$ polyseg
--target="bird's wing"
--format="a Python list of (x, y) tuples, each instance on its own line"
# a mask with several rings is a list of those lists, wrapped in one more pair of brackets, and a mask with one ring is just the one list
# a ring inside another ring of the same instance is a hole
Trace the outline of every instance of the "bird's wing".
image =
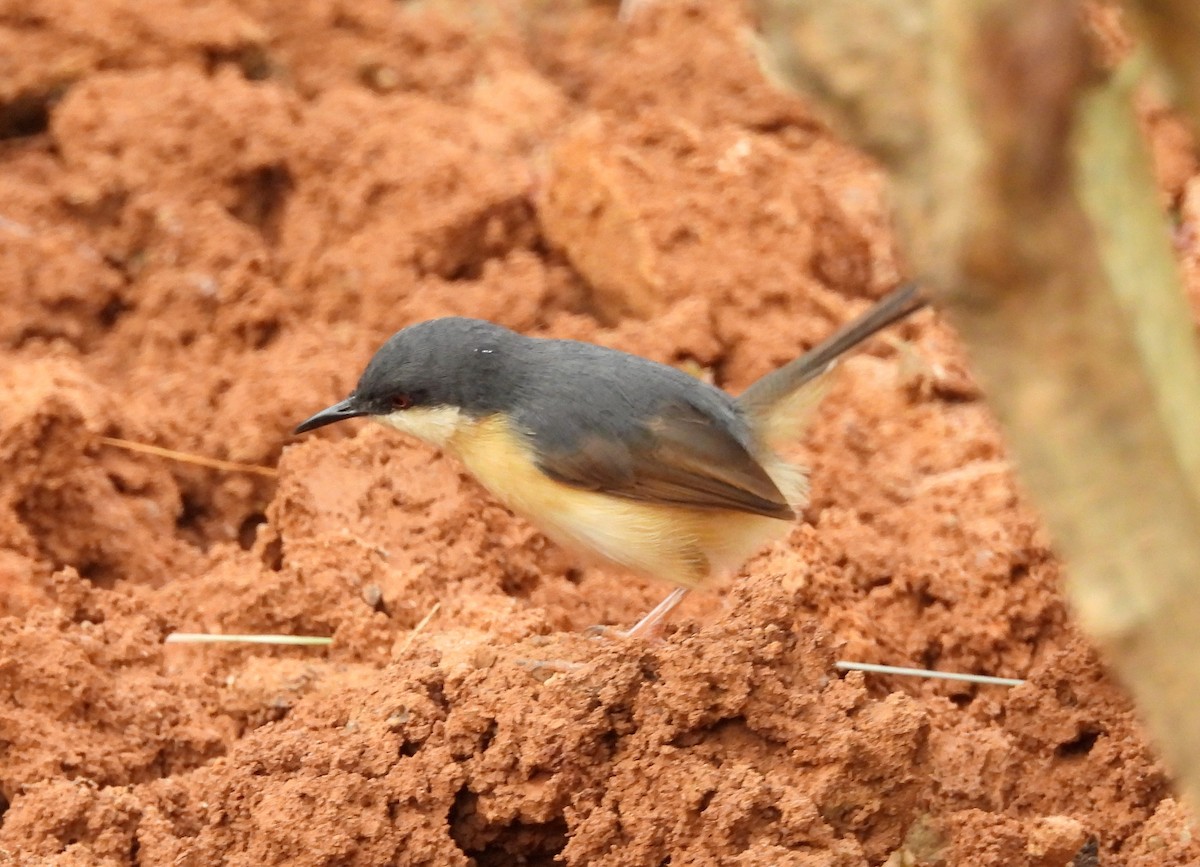
[(741, 442), (708, 415), (685, 402), (668, 405), (619, 437), (594, 432), (584, 433), (568, 445), (542, 449), (537, 463), (541, 471), (555, 480), (574, 487), (640, 501), (712, 509), (732, 510), (791, 521), (796, 515), (774, 482)]

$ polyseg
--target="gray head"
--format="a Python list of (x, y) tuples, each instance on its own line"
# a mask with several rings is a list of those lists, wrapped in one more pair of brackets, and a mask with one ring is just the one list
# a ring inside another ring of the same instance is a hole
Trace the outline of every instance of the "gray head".
[[(521, 337), (508, 329), (486, 321), (460, 317), (448, 317), (415, 324), (394, 334), (372, 357), (351, 396), (303, 421), (294, 431), (301, 433), (350, 418), (369, 416), (408, 430), (433, 416), (448, 418), (452, 412), (478, 417), (498, 410), (494, 400), (505, 391), (497, 388), (507, 369), (506, 361)], [(402, 416), (411, 416), (407, 423), (401, 423)]]

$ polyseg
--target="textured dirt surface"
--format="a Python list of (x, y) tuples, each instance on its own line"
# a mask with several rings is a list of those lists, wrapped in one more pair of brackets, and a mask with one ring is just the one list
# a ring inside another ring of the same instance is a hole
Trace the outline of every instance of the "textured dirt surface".
[[(718, 592), (689, 599), (660, 643), (640, 644), (582, 635), (592, 623), (629, 624), (666, 590), (575, 563), (493, 502), (451, 461), (382, 429), (350, 424), (297, 442), (290, 427), (348, 391), (371, 350), (401, 325), (449, 312), (485, 317), (529, 333), (581, 337), (689, 367), (734, 390), (796, 354), (887, 290), (905, 271), (886, 226), (881, 173), (829, 135), (803, 104), (764, 82), (736, 7), (663, 2), (622, 28), (611, 4), (499, 4), (476, 21), (450, 4), (320, 0), (301, 4), (38, 0), (0, 5), (0, 862), (21, 864), (836, 865), (1183, 865), (1200, 861), (1200, 842), (1122, 692), (1069, 619), (1048, 539), (1020, 490), (952, 332), (926, 312), (845, 365), (800, 449), (812, 465), (813, 501), (792, 532)], [(1179, 122), (1149, 100), (1143, 110), (1191, 291), (1200, 298), (1200, 187), (1194, 146)], [(836, 657), (1028, 677), (1018, 689), (980, 688), (835, 672)], [(163, 645), (174, 630), (332, 635), (330, 649)], [(100, 438), (117, 437), (279, 470), (278, 477), (211, 469), (114, 448)], [(579, 663), (530, 671), (529, 659)]]

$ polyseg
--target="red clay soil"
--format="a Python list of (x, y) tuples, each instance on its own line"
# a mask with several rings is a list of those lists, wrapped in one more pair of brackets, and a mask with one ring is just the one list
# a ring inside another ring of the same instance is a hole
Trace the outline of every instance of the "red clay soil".
[[(0, 10), (0, 759), (0, 862), (21, 864), (830, 865), (1183, 865), (1200, 861), (1200, 842), (1129, 702), (1066, 612), (1059, 567), (951, 332), (935, 313), (923, 313), (844, 366), (801, 449), (812, 465), (813, 502), (794, 530), (719, 591), (690, 598), (659, 644), (582, 635), (590, 624), (629, 624), (667, 589), (575, 563), (492, 501), (454, 462), (385, 430), (356, 422), (297, 441), (291, 426), (346, 393), (377, 343), (407, 323), (450, 313), (490, 318), (527, 333), (582, 337), (706, 373), (735, 391), (814, 342), (891, 287), (904, 273), (886, 218), (882, 173), (828, 133), (801, 101), (773, 90), (758, 70), (742, 14), (723, 4), (660, 3), (622, 28), (611, 4), (496, 4), (474, 18), (436, 2), (33, 0)], [(1144, 110), (1192, 292), (1200, 292), (1200, 184), (1192, 141), (1166, 112)], [(835, 673), (836, 657), (1029, 678), (1012, 690)], [(330, 649), (163, 645), (172, 630), (333, 636)], [(113, 448), (106, 435), (279, 470), (278, 477), (207, 468)], [(573, 669), (529, 669), (528, 660), (578, 661)]]

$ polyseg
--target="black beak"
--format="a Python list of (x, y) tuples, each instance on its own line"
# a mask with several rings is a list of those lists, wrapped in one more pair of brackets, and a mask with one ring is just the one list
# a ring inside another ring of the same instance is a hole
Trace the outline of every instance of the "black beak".
[(301, 423), (294, 429), (294, 434), (300, 434), (337, 422), (352, 418), (364, 416), (370, 414), (365, 410), (359, 408), (353, 396), (344, 400), (317, 413)]

